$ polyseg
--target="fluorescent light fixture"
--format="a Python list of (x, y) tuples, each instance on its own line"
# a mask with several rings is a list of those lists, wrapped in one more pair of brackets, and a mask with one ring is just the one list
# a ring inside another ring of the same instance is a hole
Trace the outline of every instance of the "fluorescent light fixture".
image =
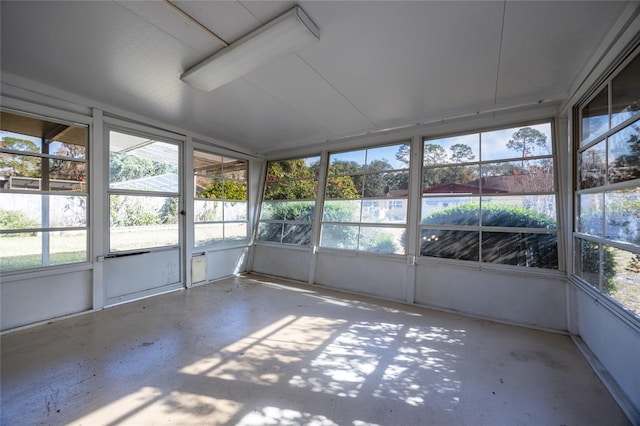
[(180, 78), (187, 83), (196, 88), (205, 91), (211, 91), (247, 74), (248, 73), (297, 51), (319, 40), (319, 29), (298, 5), (287, 12), (220, 50), (184, 72)]

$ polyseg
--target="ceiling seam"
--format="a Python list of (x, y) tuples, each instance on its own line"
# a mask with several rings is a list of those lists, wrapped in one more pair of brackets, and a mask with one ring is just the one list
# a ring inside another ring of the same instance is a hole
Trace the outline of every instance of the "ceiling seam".
[(503, 43), (504, 29), (505, 25), (506, 11), (507, 0), (504, 0), (503, 7), (503, 12), (501, 30), (498, 57), (496, 75), (495, 89), (494, 96), (494, 104), (497, 104), (498, 90), (500, 72), (501, 62), (501, 58)]
[(176, 5), (170, 0), (164, 0), (164, 3), (171, 7), (174, 11), (181, 15), (193, 23), (202, 30), (210, 35), (218, 42), (224, 46), (222, 47), (228, 47), (230, 43), (223, 39), (189, 14)]
[(320, 78), (327, 84), (337, 93), (350, 105), (368, 121), (374, 126), (377, 124), (372, 120), (365, 114), (342, 93), (331, 83), (325, 78), (298, 53), (294, 54)]

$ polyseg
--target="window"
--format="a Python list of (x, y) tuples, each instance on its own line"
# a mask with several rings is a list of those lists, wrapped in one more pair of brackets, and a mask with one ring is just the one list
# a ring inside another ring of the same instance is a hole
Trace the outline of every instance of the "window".
[(329, 167), (325, 191), (325, 200), (323, 209), (320, 246), (326, 248), (352, 250), (380, 253), (405, 254), (410, 148), (408, 143), (337, 153), (332, 153), (329, 157)]
[(554, 182), (553, 149), (551, 123), (544, 123), (436, 139), (425, 139), (423, 149), (422, 201), (420, 235), (420, 255), (432, 257), (552, 269), (558, 269), (556, 196)]
[(88, 191), (87, 178), (87, 127), (6, 112), (1, 112), (0, 171), (0, 269), (4, 272), (86, 261), (88, 252), (87, 219)]
[(598, 290), (610, 296), (636, 315), (640, 315), (640, 79), (640, 56), (637, 56), (604, 84), (594, 96), (578, 109), (579, 123), (576, 159), (577, 164), (575, 202), (575, 274)]
[(269, 162), (267, 166), (267, 173), (262, 206), (258, 231), (258, 241), (304, 246), (310, 245), (312, 228), (317, 192), (320, 157), (309, 157), (290, 160)]
[(109, 187), (108, 191), (110, 218), (109, 249), (111, 252), (179, 245), (179, 214), (180, 208), (179, 187), (179, 144), (110, 130), (109, 135)]
[(194, 238), (196, 247), (227, 242), (247, 242), (248, 209), (247, 200), (247, 161), (195, 150), (194, 155)]

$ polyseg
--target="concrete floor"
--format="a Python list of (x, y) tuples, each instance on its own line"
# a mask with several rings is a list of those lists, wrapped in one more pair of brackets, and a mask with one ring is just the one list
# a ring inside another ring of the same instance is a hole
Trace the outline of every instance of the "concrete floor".
[(117, 306), (103, 311), (3, 335), (1, 373), (2, 425), (64, 424), (83, 425), (145, 424), (335, 425), (624, 425), (628, 420), (567, 336), (525, 329), (351, 295), (250, 275)]

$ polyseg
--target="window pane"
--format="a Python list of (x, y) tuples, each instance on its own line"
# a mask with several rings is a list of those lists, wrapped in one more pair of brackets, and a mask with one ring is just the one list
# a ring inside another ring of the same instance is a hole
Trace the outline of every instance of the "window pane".
[[(53, 141), (49, 143), (49, 154), (56, 156), (69, 157), (77, 159), (86, 159), (86, 151), (85, 146), (76, 144), (57, 141)], [(69, 131), (77, 133), (77, 136), (72, 136), (80, 140), (84, 140), (85, 128), (69, 127)]]
[(404, 169), (409, 167), (410, 149), (410, 144), (403, 144), (401, 145), (397, 145), (374, 148), (367, 149), (367, 169), (370, 171), (378, 171), (394, 169)]
[(640, 113), (640, 78), (637, 77), (640, 75), (640, 56), (637, 56), (632, 62), (627, 65), (625, 69), (616, 76), (612, 81), (612, 127)]
[(179, 160), (178, 145), (111, 131), (109, 145), (110, 152), (109, 163), (110, 189), (123, 189), (164, 192), (179, 192), (178, 165)]
[(224, 223), (224, 241), (247, 241), (247, 223)]
[(217, 178), (213, 178), (208, 176), (194, 176), (195, 190), (195, 198), (222, 199), (223, 195), (222, 188), (222, 180)]
[(74, 161), (67, 161), (56, 159), (49, 159), (49, 173), (50, 179), (49, 186), (49, 190), (54, 191), (62, 191), (85, 192), (87, 191), (86, 180), (86, 163)]
[(41, 190), (41, 179), (42, 175), (41, 164), (42, 158), (25, 155), (8, 154), (4, 153), (0, 155), (0, 169), (2, 172), (0, 179), (1, 184), (0, 189)]
[(247, 220), (247, 202), (234, 201), (232, 202), (224, 202), (224, 221), (242, 221)]
[(30, 194), (0, 193), (0, 229), (17, 229), (42, 228), (42, 214), (43, 196), (36, 193)]
[(285, 218), (286, 220), (305, 221), (313, 221), (313, 217), (315, 208), (315, 201), (290, 201), (286, 203), (286, 211)]
[(591, 188), (601, 186), (605, 184), (606, 164), (606, 140), (604, 140), (579, 154), (580, 189)]
[(364, 175), (364, 198), (397, 197), (404, 197), (408, 196), (408, 188), (409, 172), (389, 172), (387, 173), (375, 173)]
[(263, 202), (262, 205), (260, 217), (260, 220), (284, 220), (287, 210), (286, 201), (271, 201), (267, 202)]
[(294, 224), (285, 224), (284, 229), (282, 243), (298, 245), (308, 245), (310, 244), (312, 225)]
[(484, 164), (481, 166), (482, 170), (481, 191), (485, 194), (489, 193), (528, 192), (554, 192), (554, 178), (553, 161), (550, 157), (549, 159), (531, 160), (526, 160), (514, 162), (501, 162)]
[(401, 228), (361, 227), (360, 230), (358, 250), (363, 251), (379, 253), (400, 254), (404, 254), (405, 250), (404, 251), (405, 230)]
[(288, 196), (291, 191), (290, 187), (293, 185), (292, 181), (276, 181), (272, 182), (267, 182), (265, 186), (264, 200), (287, 200)]
[(329, 175), (336, 175), (351, 174), (364, 171), (365, 170), (366, 150), (361, 150), (359, 151), (354, 151), (343, 153), (334, 153), (329, 155)]
[(50, 265), (80, 262), (87, 262), (87, 230), (69, 231), (49, 232), (50, 257), (49, 261)]
[(582, 135), (581, 146), (586, 144), (603, 134), (609, 129), (608, 106), (608, 88), (604, 87), (598, 95), (588, 104), (582, 109), (582, 118), (581, 125)]
[[(583, 279), (599, 290), (600, 262), (600, 256), (599, 245), (593, 242), (580, 239), (576, 239), (576, 273)], [(605, 258), (611, 254), (604, 253)]]
[(608, 286), (605, 285), (605, 290), (612, 297), (634, 313), (640, 317), (640, 254), (634, 254), (628, 251), (610, 248), (611, 255), (605, 258), (603, 264), (606, 277), (612, 275)]
[(428, 166), (443, 165), (449, 163), (450, 161), (448, 157), (446, 149), (437, 142), (439, 141), (426, 141), (423, 147), (423, 164), (426, 168)]
[(462, 231), (452, 230), (442, 230), (425, 228), (421, 230), (420, 239), (421, 237), (420, 255), (434, 257), (475, 261), (479, 261), (479, 232)]
[(87, 224), (87, 195), (43, 195), (43, 203), (49, 198), (49, 227), (85, 227)]
[(482, 226), (507, 227), (556, 229), (556, 219), (555, 196), (551, 195), (509, 196), (482, 197)]
[(200, 247), (216, 243), (222, 241), (224, 237), (223, 230), (223, 224), (219, 223), (211, 224), (213, 223), (196, 223), (194, 227), (194, 234), (195, 246)]
[(606, 220), (606, 238), (640, 245), (640, 185), (639, 187), (615, 191), (605, 192)]
[(7, 271), (35, 268), (43, 266), (42, 255), (42, 232), (34, 233), (8, 234), (0, 234), (0, 270)]
[(322, 220), (325, 222), (359, 222), (360, 220), (361, 205), (362, 201), (358, 200), (330, 201), (325, 201)]
[(265, 188), (264, 200), (307, 199), (316, 199), (317, 184), (317, 180), (313, 179), (301, 179), (299, 180), (284, 180), (267, 182)]
[(475, 194), (479, 193), (479, 165), (455, 165), (441, 168), (428, 168), (423, 171), (423, 194), (445, 194), (450, 193), (471, 194)]
[(232, 180), (225, 180), (223, 188), (224, 199), (229, 200), (247, 200), (247, 187), (245, 182), (236, 181)]
[(470, 134), (434, 140), (425, 141), (424, 150), (424, 159), (423, 164), (426, 166), (446, 163), (451, 164), (455, 164), (476, 161), (480, 161), (479, 150), (479, 133)]
[(597, 194), (580, 194), (578, 202), (578, 232), (585, 233), (596, 236), (603, 236), (604, 234), (603, 226), (604, 214), (604, 197), (602, 193)]
[(111, 219), (110, 236), (110, 250), (113, 251), (178, 245), (178, 197), (163, 197), (120, 195), (110, 195), (110, 215)]
[(269, 162), (267, 173), (267, 180), (271, 180), (291, 178), (311, 178), (317, 176), (319, 169), (319, 157), (312, 157), (308, 158), (304, 158), (291, 160)]
[[(2, 112), (2, 129), (0, 143), (0, 149), (3, 149), (17, 151), (28, 153), (41, 153), (42, 142), (40, 138), (31, 136), (25, 134), (17, 133), (5, 130), (6, 129), (12, 127), (7, 125), (5, 121), (4, 122), (5, 117), (19, 117), (20, 120), (22, 117), (12, 114)], [(33, 120), (35, 122), (41, 120)], [(39, 123), (35, 124), (39, 127)], [(32, 120), (32, 119), (27, 118), (28, 120)]]
[(328, 177), (327, 182), (327, 186), (325, 196), (328, 199), (353, 199), (362, 197), (364, 180), (362, 175), (357, 176), (346, 176)]
[(481, 139), (482, 161), (512, 158), (523, 158), (535, 156), (552, 156), (552, 148), (551, 125), (548, 123), (538, 125), (534, 125), (518, 128), (503, 129), (494, 131), (481, 133)]
[[(0, 193), (0, 214), (0, 229), (22, 229), (37, 228), (86, 227), (87, 205), (87, 195), (66, 195), (62, 196), (56, 195), (24, 194)], [(47, 213), (43, 217), (43, 212)]]
[(280, 243), (282, 238), (283, 224), (281, 223), (260, 223), (258, 230), (258, 239), (261, 241), (273, 242)]
[(223, 220), (223, 203), (219, 201), (207, 200), (194, 200), (194, 222), (217, 222)]
[[(87, 261), (87, 234), (85, 229), (76, 231), (66, 231), (8, 234), (0, 234), (0, 270), (9, 271), (27, 269), (58, 264), (74, 263)], [(49, 238), (49, 262), (44, 265), (42, 251), (43, 247), (43, 238)]]
[(211, 153), (194, 150), (194, 174), (206, 176), (221, 176), (222, 172), (223, 156)]
[(552, 269), (558, 269), (557, 234), (512, 233), (497, 232), (482, 232), (482, 257), (483, 262)]
[(322, 225), (320, 243), (321, 247), (353, 250), (357, 250), (358, 240), (358, 226), (336, 225), (328, 225)]
[(362, 200), (362, 213), (361, 222), (366, 223), (406, 223), (407, 213), (407, 199), (387, 199), (371, 200)]
[(609, 145), (608, 157), (609, 167), (609, 183), (613, 183), (636, 179), (640, 179), (640, 122), (636, 121), (610, 137), (608, 141)]
[(475, 197), (424, 197), (422, 203), (422, 219), (421, 223), (427, 225), (454, 225), (475, 226), (479, 226), (480, 210), (479, 198)]

